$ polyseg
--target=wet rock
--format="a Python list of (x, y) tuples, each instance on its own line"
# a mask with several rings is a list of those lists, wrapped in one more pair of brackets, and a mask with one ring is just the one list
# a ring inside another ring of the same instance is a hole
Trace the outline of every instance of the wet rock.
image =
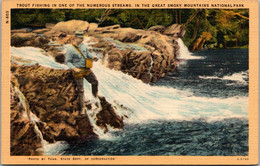
[(65, 54), (63, 53), (59, 53), (61, 54), (56, 54), (55, 59), (55, 61), (61, 63), (61, 64), (65, 63)]
[(55, 61), (61, 63), (61, 64), (65, 63), (65, 53), (61, 50), (58, 48), (54, 46), (48, 46), (50, 47), (46, 47), (45, 50), (47, 54), (54, 57)]
[[(38, 65), (30, 66), (21, 66), (13, 63), (11, 64), (12, 74), (12, 81), (13, 87), (11, 90), (11, 139), (11, 145), (12, 143), (11, 153), (16, 155), (35, 155), (40, 154), (43, 140), (53, 143), (57, 141), (66, 141), (70, 143), (87, 141), (88, 139), (97, 138), (97, 136), (94, 132), (91, 124), (87, 115), (79, 115), (79, 102), (74, 81), (70, 70), (66, 70), (45, 68)], [(107, 102), (104, 97), (99, 100), (101, 100), (102, 109), (99, 116), (97, 116), (97, 121), (104, 126), (109, 125), (115, 128), (123, 128), (123, 123), (122, 118), (116, 115), (111, 105)], [(25, 101), (27, 101), (26, 109), (21, 106), (19, 96), (14, 91), (14, 87), (18, 88), (24, 96)], [(41, 138), (34, 128), (38, 128), (43, 138)]]
[(27, 46), (42, 47), (40, 48), (45, 47), (43, 46), (49, 42), (49, 39), (43, 36), (37, 36), (37, 34), (35, 33), (14, 33), (13, 35), (12, 33), (11, 40), (11, 46), (21, 47), (23, 46)]
[(72, 43), (72, 42), (74, 39), (74, 32), (66, 32), (51, 30), (52, 31), (48, 31), (44, 33), (43, 32), (43, 36), (48, 38), (57, 45), (60, 45)]
[(99, 97), (103, 109), (97, 114), (97, 118), (98, 118), (97, 122), (96, 122), (98, 126), (100, 126), (106, 129), (107, 132), (108, 130), (108, 125), (114, 128), (120, 129), (124, 127), (123, 118), (118, 116), (115, 112), (113, 108), (110, 103), (108, 103), (104, 97)]
[(121, 70), (122, 65), (122, 61), (124, 52), (116, 48), (113, 49), (108, 52), (109, 57), (108, 58), (108, 63), (107, 67), (111, 69), (120, 70)]
[(36, 33), (15, 33), (11, 35), (11, 45), (14, 46), (23, 46), (23, 44), (27, 41), (33, 40), (37, 35)]
[(37, 150), (42, 147), (41, 139), (40, 138), (35, 131), (34, 125), (33, 123), (28, 121), (29, 120), (20, 119), (20, 121), (18, 121), (18, 120), (12, 123), (11, 124), (11, 155), (22, 155), (20, 156), (29, 155), (41, 155), (41, 152)]
[(11, 155), (41, 155), (41, 152), (40, 152), (36, 150), (42, 147), (41, 139), (40, 138), (35, 131), (35, 128), (34, 123), (25, 118), (26, 116), (26, 111), (24, 107), (22, 106), (21, 102), (22, 102), (17, 92), (14, 87), (19, 87), (18, 80), (13, 76), (12, 75), (11, 87), (10, 91), (11, 97), (11, 107), (10, 105), (11, 114), (10, 125), (11, 125), (10, 129), (11, 135), (10, 137), (11, 141), (10, 145), (11, 147)]
[[(179, 47), (175, 37), (182, 37), (182, 32), (184, 32), (184, 27), (178, 24), (174, 24), (168, 27), (158, 26), (151, 27), (148, 31), (139, 29), (127, 28), (121, 28), (120, 25), (116, 25), (105, 27), (100, 27), (95, 23), (88, 23), (78, 20), (72, 20), (65, 22), (61, 22), (55, 25), (52, 30), (44, 32), (42, 37), (37, 37), (35, 38), (31, 37), (25, 41), (12, 39), (13, 46), (23, 46), (27, 45), (32, 46), (36, 46), (42, 48), (50, 55), (54, 57), (56, 62), (64, 63), (65, 59), (64, 51), (57, 47), (61, 45), (72, 43), (74, 39), (74, 32), (79, 27), (85, 27), (84, 31), (90, 35), (90, 42), (96, 42), (90, 46), (92, 47), (89, 52), (98, 52), (104, 54), (102, 61), (111, 69), (120, 70), (131, 75), (136, 78), (140, 79), (144, 82), (150, 83), (149, 82), (158, 80), (159, 78), (175, 69), (176, 65), (175, 59), (179, 54)], [(134, 60), (130, 59), (135, 56)], [(147, 54), (147, 58), (143, 57)], [(135, 45), (137, 46), (132, 46), (131, 44)], [(143, 49), (138, 49), (138, 47)]]
[[(104, 50), (105, 59), (108, 61), (107, 66), (112, 69), (120, 70), (131, 75), (136, 78), (140, 79), (144, 82), (148, 82), (155, 81), (167, 73), (173, 71), (176, 67), (175, 63), (176, 55), (178, 47), (176, 47), (175, 38), (153, 31), (138, 30), (131, 28), (124, 28), (116, 27), (115, 29), (111, 28), (106, 29), (105, 27), (103, 28), (98, 28), (96, 36), (92, 36), (100, 39), (98, 43), (91, 46), (101, 48)], [(129, 44), (135, 44), (139, 46), (145, 48), (141, 51), (137, 50)], [(162, 64), (162, 59), (166, 60)], [(117, 43), (116, 41), (119, 41), (123, 43)], [(114, 40), (103, 40), (106, 39), (112, 39)], [(103, 34), (102, 30), (105, 31)]]

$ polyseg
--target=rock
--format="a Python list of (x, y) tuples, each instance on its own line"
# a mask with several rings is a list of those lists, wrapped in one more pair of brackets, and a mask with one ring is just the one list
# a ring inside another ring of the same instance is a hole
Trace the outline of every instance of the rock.
[(60, 45), (72, 43), (72, 42), (74, 39), (74, 33), (58, 31), (50, 30), (52, 31), (48, 31), (44, 33), (43, 32), (43, 36), (49, 38), (50, 40), (58, 45)]
[[(61, 22), (57, 23), (52, 29), (54, 31), (68, 32), (72, 33), (76, 31), (82, 31), (86, 30), (89, 26), (89, 23), (87, 21), (77, 20), (69, 20), (71, 21)], [(92, 26), (94, 27), (93, 24)]]
[(98, 24), (94, 23), (90, 23), (88, 27), (84, 29), (86, 30), (86, 32), (90, 34), (94, 32), (98, 27)]
[(58, 53), (60, 54), (56, 54), (55, 57), (55, 61), (60, 63), (63, 64), (65, 63), (65, 54), (63, 53)]
[(114, 62), (109, 62), (107, 66), (108, 68), (116, 70), (121, 70), (122, 66), (122, 62), (118, 61), (112, 61)]
[(37, 37), (32, 41), (28, 41), (30, 42), (25, 45), (32, 46), (41, 48), (45, 48), (46, 44), (49, 43), (50, 40), (45, 37)]
[(118, 40), (124, 42), (135, 42), (141, 38), (143, 36), (140, 34), (134, 32), (132, 28), (124, 28), (126, 29), (122, 29), (117, 39)]
[[(104, 27), (97, 30), (97, 34), (93, 36), (99, 38), (99, 42), (91, 46), (101, 48), (102, 47), (105, 53), (103, 54), (105, 55), (107, 54), (106, 58), (102, 58), (108, 60), (107, 67), (112, 68), (110, 69), (120, 70), (131, 75), (136, 78), (140, 79), (145, 82), (156, 81), (162, 76), (169, 72), (174, 70), (175, 68), (173, 64), (175, 64), (176, 53), (178, 53), (179, 48), (177, 47), (178, 43), (174, 42), (176, 38), (162, 34), (158, 32), (152, 31), (138, 30), (131, 28), (120, 28), (112, 29), (114, 28), (107, 29)], [(131, 48), (129, 43), (134, 44), (147, 49), (147, 51), (139, 51)], [(136, 57), (142, 54), (147, 55), (147, 58), (141, 57)], [(111, 38), (114, 40), (102, 40), (102, 38)], [(139, 63), (142, 58), (144, 58), (144, 62)], [(152, 58), (154, 62), (151, 66), (151, 58)], [(118, 40), (123, 43), (116, 43), (117, 39)], [(166, 61), (162, 63), (162, 59), (167, 59)], [(152, 73), (148, 73), (150, 69)], [(175, 28), (179, 26), (177, 24)], [(134, 61), (134, 57), (136, 58)], [(150, 76), (152, 77), (150, 80)]]
[(11, 101), (11, 105), (10, 110), (11, 108), (11, 120), (10, 118), (11, 124), (10, 129), (11, 135), (10, 140), (11, 138), (11, 145), (10, 143), (11, 149), (11, 155), (41, 155), (41, 153), (37, 151), (36, 150), (36, 149), (41, 148), (41, 140), (39, 136), (37, 134), (34, 129), (35, 124), (29, 121), (28, 119), (24, 118), (24, 115), (26, 111), (24, 107), (23, 108), (21, 104), (18, 104), (21, 102), (19, 96), (17, 92), (14, 88), (20, 87), (19, 86), (18, 80), (12, 74), (11, 81)]
[(148, 29), (150, 31), (154, 31), (162, 33), (166, 28), (167, 27), (160, 25), (156, 25), (158, 26), (153, 26)]
[[(104, 64), (107, 59), (107, 66), (111, 69), (120, 70), (144, 81), (144, 82), (148, 82), (150, 76), (157, 78), (155, 79), (150, 79), (155, 81), (164, 74), (171, 71), (176, 67), (173, 67), (174, 62), (179, 53), (178, 43), (175, 42), (177, 31), (181, 30), (183, 26), (176, 24), (166, 28), (164, 32), (168, 35), (159, 33), (165, 28), (162, 26), (157, 26), (151, 27), (148, 31), (144, 30), (129, 28), (121, 28), (120, 25), (116, 25), (105, 27), (99, 27), (94, 22), (88, 25), (86, 30), (91, 36), (91, 42), (96, 42), (90, 46), (94, 47), (89, 52), (97, 52), (103, 54), (104, 56), (102, 60)], [(47, 53), (55, 58), (56, 62), (64, 63), (65, 59), (65, 56), (63, 51), (59, 49), (53, 49), (53, 47), (71, 43), (74, 39), (73, 27), (68, 31), (64, 31), (56, 27), (66, 26), (78, 22), (83, 22), (85, 21), (73, 20), (65, 22), (60, 22), (54, 26), (58, 29), (52, 28), (54, 29), (43, 33), (43, 38), (36, 37), (38, 40), (29, 40), (22, 43), (14, 44), (15, 45), (21, 46), (28, 45), (42, 47)], [(134, 61), (127, 61), (129, 57), (140, 54), (135, 52), (143, 52), (144, 55), (147, 50), (150, 58), (144, 58), (146, 62), (137, 63), (138, 59)], [(55, 44), (44, 44), (48, 41), (43, 41), (44, 38)], [(151, 67), (151, 57), (154, 62)], [(166, 62), (162, 63), (162, 59), (166, 59)], [(150, 75), (149, 70), (153, 71)], [(126, 63), (130, 63), (127, 66)]]
[(95, 44), (92, 45), (92, 47), (97, 48), (102, 48), (106, 51), (104, 52), (107, 52), (112, 49), (115, 48), (115, 45), (112, 43), (108, 41), (103, 38), (95, 38), (98, 39), (95, 43)]
[(163, 59), (163, 55), (157, 50), (153, 52), (152, 53), (153, 60), (155, 64), (160, 64), (161, 63)]
[(48, 38), (52, 39), (52, 37), (57, 36), (62, 32), (58, 31), (50, 30), (51, 31), (44, 32), (43, 35)]
[(111, 50), (108, 53), (108, 65), (107, 67), (111, 69), (120, 70), (121, 68), (121, 66), (122, 62), (121, 62), (123, 58), (123, 51), (118, 50), (120, 49), (115, 48)]
[(108, 130), (108, 125), (114, 128), (120, 129), (124, 127), (123, 118), (118, 116), (114, 111), (114, 109), (110, 106), (112, 105), (108, 103), (104, 97), (99, 97), (103, 109), (97, 115), (98, 120), (96, 121), (97, 125), (102, 127), (106, 129), (107, 132)]
[(113, 32), (114, 29), (119, 29), (120, 27), (120, 25), (111, 25), (113, 26), (102, 27), (98, 27), (96, 30), (96, 32), (104, 33)]
[(48, 55), (50, 55), (54, 57), (56, 62), (58, 62), (62, 64), (65, 63), (65, 53), (61, 50), (53, 46), (51, 46), (45, 49), (45, 51), (46, 51)]
[(14, 46), (18, 47), (25, 46), (30, 46), (39, 47), (41, 48), (45, 46), (49, 41), (49, 39), (43, 36), (37, 36), (37, 34), (35, 33), (14, 33), (11, 37), (11, 45)]
[(45, 32), (47, 32), (51, 30), (47, 28), (44, 29), (39, 29), (31, 31), (34, 33), (41, 34), (43, 34)]
[(19, 122), (18, 120), (12, 123), (11, 124), (11, 155), (19, 156), (38, 155), (42, 155), (42, 153), (36, 150), (42, 147), (42, 145), (41, 140), (37, 134), (34, 129), (34, 125), (31, 121), (30, 123), (28, 120), (19, 119), (21, 120)]
[(11, 33), (27, 33), (32, 32), (32, 29), (26, 28), (21, 28), (23, 29), (19, 29), (11, 30)]
[(155, 51), (155, 48), (149, 45), (146, 45), (145, 43), (144, 47), (151, 52)]
[(55, 25), (56, 24), (50, 23), (46, 23), (45, 26), (47, 29), (52, 29)]
[[(12, 80), (11, 78), (12, 85), (20, 90), (28, 104), (28, 108), (26, 109), (19, 104), (19, 96), (14, 92), (14, 88), (11, 89), (11, 153), (19, 155), (37, 155), (41, 153), (42, 143), (43, 139), (51, 143), (58, 141), (66, 141), (70, 143), (83, 142), (97, 137), (87, 115), (79, 115), (79, 101), (72, 75), (71, 70), (66, 70), (46, 68), (38, 65), (30, 66), (22, 66), (12, 63), (11, 62)], [(100, 98), (102, 107), (103, 108), (100, 112), (100, 116), (97, 117), (97, 120), (105, 130), (106, 125), (109, 125), (115, 128), (123, 128), (123, 122), (122, 118), (115, 114), (114, 110), (104, 97)], [(35, 118), (40, 120), (37, 123), (32, 118), (26, 119), (25, 117), (27, 109)], [(34, 128), (38, 128), (44, 138), (39, 137)], [(108, 116), (102, 116), (104, 115), (110, 115)]]
[(35, 33), (15, 33), (11, 35), (11, 38), (15, 38), (25, 41), (30, 40), (38, 35)]
[(163, 34), (170, 36), (176, 37), (180, 38), (184, 36), (185, 32), (184, 26), (179, 24), (174, 24), (166, 28), (163, 32)]

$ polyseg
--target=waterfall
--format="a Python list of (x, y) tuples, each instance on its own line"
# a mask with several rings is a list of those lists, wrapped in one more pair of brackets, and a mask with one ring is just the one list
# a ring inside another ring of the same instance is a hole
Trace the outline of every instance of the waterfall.
[(24, 109), (25, 111), (25, 115), (27, 116), (25, 116), (30, 122), (31, 120), (31, 113), (29, 109), (29, 105), (27, 100), (23, 94), (15, 85), (11, 85), (14, 91), (14, 94), (15, 92), (18, 96), (20, 103)]
[(37, 134), (41, 141), (42, 145), (43, 146), (47, 144), (47, 141), (45, 141), (41, 132), (38, 127), (36, 122), (40, 122), (40, 120), (30, 111), (29, 104), (27, 100), (21, 91), (14, 85), (14, 86), (12, 85), (14, 90), (14, 94), (15, 93), (17, 94), (21, 104), (23, 107), (25, 111), (23, 115), (25, 118), (32, 122), (34, 126), (34, 130), (36, 134)]
[(152, 57), (151, 55), (150, 62), (151, 60), (149, 70), (150, 78), (150, 82), (152, 80), (152, 76), (153, 76), (151, 72), (151, 70), (153, 66), (154, 62)]
[(180, 37), (179, 39), (178, 37), (177, 42), (180, 48), (180, 55), (179, 59), (185, 59), (183, 60), (192, 59), (202, 59), (202, 57), (197, 56), (193, 56), (192, 53), (190, 53), (187, 47), (184, 43)]

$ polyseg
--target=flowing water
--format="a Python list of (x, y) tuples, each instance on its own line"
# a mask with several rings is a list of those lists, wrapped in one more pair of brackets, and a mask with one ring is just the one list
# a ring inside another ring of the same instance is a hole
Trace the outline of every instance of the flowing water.
[[(52, 148), (48, 154), (53, 155), (151, 155), (206, 155), (210, 156), (223, 155), (248, 155), (248, 50), (215, 50), (199, 52), (194, 54), (190, 54), (184, 44), (179, 40), (181, 47), (180, 63), (176, 71), (169, 74), (155, 83), (149, 85), (119, 71), (111, 70), (105, 67), (100, 62), (95, 62), (93, 70), (99, 81), (99, 93), (105, 97), (112, 105), (115, 109), (117, 114), (123, 116), (128, 116), (124, 119), (125, 125), (123, 130), (111, 130), (106, 134), (97, 133), (100, 137), (100, 139), (90, 141), (86, 143), (78, 145), (67, 145), (59, 144), (64, 148)], [(53, 58), (45, 55), (39, 48), (27, 47), (18, 48), (12, 47), (12, 61), (18, 63), (27, 65), (38, 64), (47, 67), (63, 69), (68, 69), (68, 67), (54, 62)], [(85, 81), (85, 96), (90, 99), (92, 98), (90, 85)]]

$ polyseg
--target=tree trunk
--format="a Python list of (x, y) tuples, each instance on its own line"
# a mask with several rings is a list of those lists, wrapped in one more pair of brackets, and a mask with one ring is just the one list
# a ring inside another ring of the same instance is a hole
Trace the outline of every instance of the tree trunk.
[(179, 24), (181, 24), (181, 10), (179, 10)]
[(176, 24), (178, 24), (178, 13), (176, 9), (175, 15), (176, 13), (175, 17), (176, 15)]
[(197, 10), (187, 21), (185, 24), (185, 25), (191, 22), (199, 12), (199, 10)]
[(236, 40), (236, 47), (238, 47), (238, 40), (242, 31), (242, 30), (246, 24), (245, 23), (242, 27), (242, 20), (240, 20), (240, 29), (237, 35)]
[(194, 27), (193, 36), (191, 40), (192, 43), (195, 39), (196, 39), (198, 27), (200, 23), (201, 19), (201, 16), (199, 16), (196, 21), (196, 25)]

